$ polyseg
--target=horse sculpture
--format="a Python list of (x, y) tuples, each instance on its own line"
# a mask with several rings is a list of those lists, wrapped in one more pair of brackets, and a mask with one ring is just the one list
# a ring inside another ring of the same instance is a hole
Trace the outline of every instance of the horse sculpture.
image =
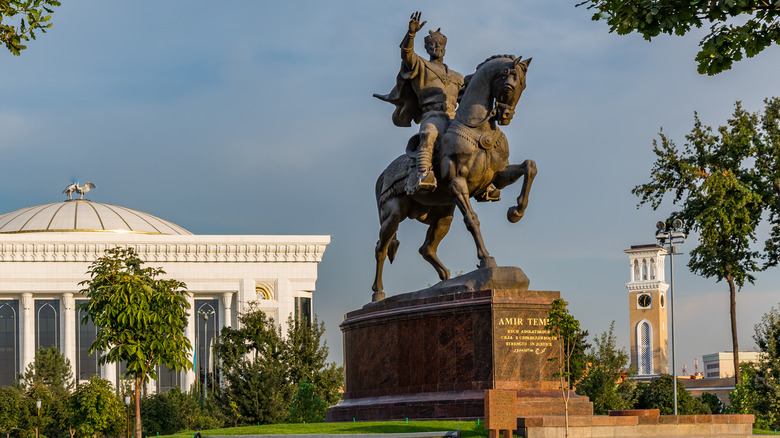
[[(471, 196), (486, 199), (486, 192), (493, 187), (501, 189), (524, 177), (521, 192), (517, 199), (517, 205), (510, 208), (507, 213), (508, 220), (514, 223), (521, 219), (527, 206), (529, 192), (536, 173), (535, 161), (527, 160), (518, 165), (508, 163), (509, 150), (506, 138), (497, 125), (508, 125), (513, 117), (515, 107), (526, 85), (526, 74), (531, 58), (523, 60), (512, 55), (495, 55), (479, 65), (474, 74), (466, 77), (466, 85), (454, 118), (445, 133), (438, 139), (433, 159), (435, 176), (439, 183), (435, 190), (425, 193), (406, 194), (406, 178), (416, 177), (415, 159), (406, 154), (395, 159), (380, 175), (376, 184), (376, 195), (381, 226), (375, 251), (376, 267), (372, 301), (384, 300), (382, 276), (384, 261), (387, 257), (392, 264), (399, 245), (396, 235), (400, 222), (408, 218), (417, 220), (428, 225), (425, 241), (419, 250), (423, 258), (434, 267), (442, 281), (448, 279), (450, 274), (437, 255), (438, 245), (449, 230), (456, 205), (462, 213), (466, 227), (472, 235), (476, 245), (479, 268), (496, 267), (495, 260), (489, 255), (482, 238), (478, 218), (470, 203)], [(410, 139), (410, 146), (416, 143)]]

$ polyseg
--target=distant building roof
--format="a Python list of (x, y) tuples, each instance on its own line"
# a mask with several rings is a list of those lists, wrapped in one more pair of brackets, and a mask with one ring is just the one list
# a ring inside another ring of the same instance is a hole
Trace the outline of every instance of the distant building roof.
[(192, 235), (189, 231), (173, 223), (147, 213), (125, 207), (94, 202), (87, 200), (77, 199), (28, 207), (8, 213), (0, 215), (0, 234), (52, 232), (102, 232), (148, 234), (175, 235)]

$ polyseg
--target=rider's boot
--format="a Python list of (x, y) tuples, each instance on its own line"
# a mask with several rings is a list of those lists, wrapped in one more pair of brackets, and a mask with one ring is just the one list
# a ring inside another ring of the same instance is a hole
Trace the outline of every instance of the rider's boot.
[(416, 192), (429, 192), (435, 190), (437, 186), (437, 182), (432, 167), (432, 163), (433, 145), (426, 141), (421, 141), (417, 153), (417, 160), (418, 178)]

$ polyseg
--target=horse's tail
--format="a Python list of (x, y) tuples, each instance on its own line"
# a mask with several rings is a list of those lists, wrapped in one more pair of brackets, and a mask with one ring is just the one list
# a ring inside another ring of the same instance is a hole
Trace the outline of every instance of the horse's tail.
[[(386, 219), (382, 216), (383, 204), (389, 200), (401, 196), (406, 196), (406, 180), (410, 174), (410, 163), (411, 159), (406, 155), (402, 155), (395, 159), (380, 175), (377, 180), (375, 187), (375, 193), (380, 224)], [(387, 257), (392, 264), (400, 244), (395, 233), (393, 235), (388, 247)]]

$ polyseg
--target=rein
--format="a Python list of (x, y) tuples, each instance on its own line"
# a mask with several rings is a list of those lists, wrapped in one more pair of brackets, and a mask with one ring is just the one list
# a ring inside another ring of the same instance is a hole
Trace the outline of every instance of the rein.
[(491, 118), (495, 116), (496, 112), (496, 108), (493, 108), (482, 120), (475, 124), (472, 124), (464, 120), (460, 115), (456, 113), (456, 119), (462, 124), (470, 128), (475, 129), (485, 123)]

